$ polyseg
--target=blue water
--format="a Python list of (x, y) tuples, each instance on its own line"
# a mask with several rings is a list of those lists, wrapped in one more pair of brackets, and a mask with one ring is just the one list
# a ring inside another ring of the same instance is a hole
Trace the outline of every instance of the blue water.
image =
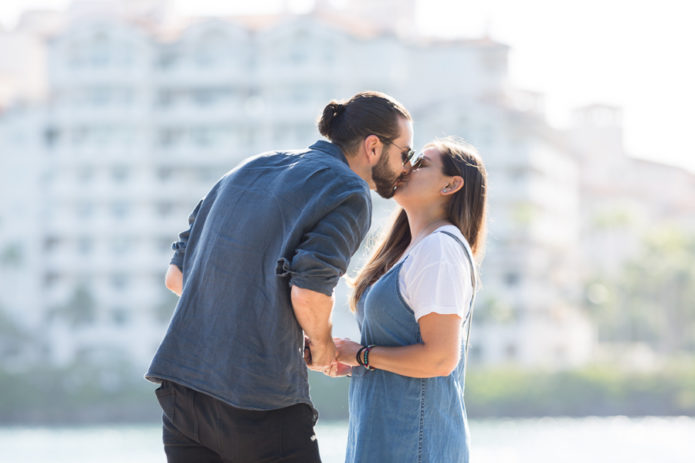
[[(470, 422), (472, 441), (472, 462), (477, 463), (583, 463), (590, 462), (623, 463), (695, 463), (695, 417), (662, 418), (657, 417), (637, 418), (613, 417), (606, 418), (503, 420), (475, 421)], [(0, 461), (16, 463), (50, 462), (55, 463), (166, 463), (160, 442), (161, 431), (158, 425), (123, 426), (119, 425), (77, 428), (0, 428)], [(324, 463), (338, 463), (343, 461), (346, 438), (346, 422), (319, 423), (317, 434)]]

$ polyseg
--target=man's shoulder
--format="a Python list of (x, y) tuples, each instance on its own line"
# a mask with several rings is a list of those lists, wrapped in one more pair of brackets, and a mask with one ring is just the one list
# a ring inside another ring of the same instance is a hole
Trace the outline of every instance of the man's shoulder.
[(281, 150), (264, 152), (246, 159), (236, 167), (225, 174), (223, 178), (228, 180), (224, 184), (245, 185), (258, 185), (264, 181), (268, 192), (309, 191), (329, 196), (357, 195), (370, 196), (369, 185), (350, 168), (345, 159), (320, 149), (316, 149), (312, 147), (296, 150)]

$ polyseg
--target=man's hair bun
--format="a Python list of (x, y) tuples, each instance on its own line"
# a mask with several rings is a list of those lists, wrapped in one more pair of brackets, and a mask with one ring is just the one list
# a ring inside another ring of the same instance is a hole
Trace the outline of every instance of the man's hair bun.
[(331, 128), (333, 121), (343, 113), (345, 109), (345, 105), (334, 100), (328, 103), (324, 109), (321, 117), (318, 124), (319, 132), (324, 136), (331, 139)]

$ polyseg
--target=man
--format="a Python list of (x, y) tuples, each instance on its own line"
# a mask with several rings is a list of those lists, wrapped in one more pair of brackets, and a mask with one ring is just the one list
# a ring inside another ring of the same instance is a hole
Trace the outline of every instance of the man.
[(377, 92), (362, 92), (343, 103), (333, 101), (326, 106), (319, 121), (319, 132), (330, 141), (320, 140), (306, 150), (268, 153), (252, 158), (225, 175), (199, 203), (189, 218), (190, 229), (180, 234), (166, 277), (166, 286), (180, 296), (174, 315), (146, 377), (162, 385), (156, 391), (163, 413), (165, 451), (169, 462), (254, 462), (258, 461), (309, 462), (320, 461), (313, 427), (317, 418), (309, 397), (304, 350), (304, 334), (311, 344), (310, 367), (323, 371), (336, 367), (331, 321), (334, 288), (369, 228), (371, 217), (370, 187), (386, 198), (391, 196), (397, 179), (406, 172), (413, 139), (412, 120), (406, 109), (391, 97)]

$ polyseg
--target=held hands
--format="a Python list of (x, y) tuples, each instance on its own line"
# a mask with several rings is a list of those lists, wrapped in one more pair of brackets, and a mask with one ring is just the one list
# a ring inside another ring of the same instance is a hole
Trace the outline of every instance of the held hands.
[(308, 368), (315, 371), (319, 371), (331, 377), (344, 376), (351, 372), (351, 366), (340, 363), (337, 359), (337, 354), (336, 347), (332, 339), (325, 343), (312, 342), (309, 338), (305, 336), (304, 359)]

